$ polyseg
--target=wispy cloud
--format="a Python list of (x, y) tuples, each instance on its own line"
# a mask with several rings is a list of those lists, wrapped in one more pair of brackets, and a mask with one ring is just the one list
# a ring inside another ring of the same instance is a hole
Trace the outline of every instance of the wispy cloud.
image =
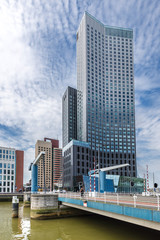
[[(43, 139), (44, 136), (57, 138), (57, 134), (61, 141), (61, 98), (67, 86), (70, 85), (76, 88), (76, 33), (83, 14), (85, 10), (107, 25), (134, 28), (135, 71), (137, 135), (137, 158), (140, 164), (146, 162), (152, 162), (152, 166), (157, 165), (160, 152), (159, 147), (159, 111), (158, 107), (160, 102), (159, 95), (160, 88), (159, 77), (159, 67), (160, 63), (159, 56), (160, 48), (159, 39), (160, 5), (159, 1), (119, 0), (115, 0), (111, 1), (107, 0), (102, 1), (90, 0), (86, 1), (64, 0), (39, 0), (33, 1), (29, 0), (15, 1), (0, 1), (0, 108), (0, 145), (6, 146), (11, 145), (16, 148), (25, 149), (25, 162), (26, 166), (34, 159), (34, 146), (37, 139)], [(145, 157), (148, 151), (154, 158)], [(25, 169), (25, 179), (28, 179), (28, 173)]]

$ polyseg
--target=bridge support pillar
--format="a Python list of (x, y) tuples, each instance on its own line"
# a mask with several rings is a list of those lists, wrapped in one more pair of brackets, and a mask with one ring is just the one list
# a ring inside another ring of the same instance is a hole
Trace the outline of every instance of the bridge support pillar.
[(43, 193), (41, 194), (31, 194), (31, 210), (30, 214), (32, 219), (40, 219), (38, 220), (44, 219), (57, 218), (58, 210), (58, 195), (56, 194), (47, 194)]
[(24, 203), (24, 207), (30, 207), (30, 203), (31, 193), (27, 192), (25, 194), (24, 192), (23, 201)]
[(19, 206), (19, 198), (18, 200), (17, 196), (13, 196), (12, 199), (12, 218), (18, 218)]
[(33, 164), (31, 169), (32, 171), (31, 175), (32, 173), (31, 191), (32, 193), (37, 192), (38, 182), (38, 166), (34, 164)]

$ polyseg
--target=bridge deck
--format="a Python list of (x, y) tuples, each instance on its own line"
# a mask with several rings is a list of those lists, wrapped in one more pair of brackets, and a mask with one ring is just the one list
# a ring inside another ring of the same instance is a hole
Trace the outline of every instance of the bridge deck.
[[(141, 200), (140, 202), (141, 197), (138, 201), (139, 201), (140, 208), (139, 206), (138, 208), (134, 201), (131, 201), (130, 196), (125, 196), (125, 201), (121, 202), (121, 199), (118, 199), (118, 202), (114, 202), (113, 200), (115, 200), (111, 194), (109, 200), (107, 203), (108, 196), (104, 199), (102, 199), (102, 196), (94, 197), (85, 196), (84, 198), (80, 198), (80, 196), (77, 197), (75, 194), (66, 195), (64, 194), (60, 194), (59, 197), (59, 201), (62, 201), (62, 204), (68, 206), (94, 213), (113, 218), (124, 221), (153, 229), (158, 230), (160, 231), (160, 211), (155, 210), (157, 207), (156, 203), (150, 201), (150, 198), (147, 199), (147, 205), (143, 207)], [(149, 208), (147, 207), (151, 208), (153, 209), (147, 209)], [(142, 198), (143, 200), (144, 202), (144, 198)], [(110, 199), (113, 198), (112, 200)]]

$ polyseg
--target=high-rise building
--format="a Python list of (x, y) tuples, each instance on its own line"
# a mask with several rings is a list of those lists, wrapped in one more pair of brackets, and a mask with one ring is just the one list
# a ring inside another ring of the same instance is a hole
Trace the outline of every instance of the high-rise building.
[(45, 188), (48, 190), (53, 190), (55, 180), (58, 181), (58, 176), (61, 176), (61, 169), (60, 167), (62, 163), (62, 154), (60, 154), (62, 150), (59, 147), (59, 140), (57, 140), (49, 138), (44, 138), (44, 142), (43, 140), (37, 140), (35, 147), (35, 158), (43, 151), (45, 152), (45, 156), (43, 160), (43, 155), (42, 157), (38, 163), (38, 186), (43, 189), (44, 189), (44, 175), (45, 177)]
[(136, 161), (135, 117), (134, 77), (133, 46), (133, 29), (107, 26), (102, 23), (86, 12), (85, 12), (77, 32), (77, 136), (78, 140), (88, 142), (91, 148), (91, 166), (93, 169), (93, 158), (98, 155), (98, 149), (100, 153), (100, 167), (127, 163), (131, 164), (129, 168), (118, 169), (110, 171), (110, 174), (117, 174), (125, 176), (137, 176)]
[(62, 161), (62, 149), (60, 148), (54, 148), (53, 151), (53, 174), (54, 172), (53, 177), (53, 182), (54, 186), (62, 187), (62, 166), (63, 168)]
[(9, 193), (21, 190), (23, 190), (23, 167), (24, 157), (24, 153), (23, 151), (15, 150), (14, 148), (0, 147), (0, 192), (3, 193)]
[(62, 135), (63, 144), (62, 142), (63, 147), (67, 145), (72, 139), (77, 139), (77, 90), (71, 87), (68, 87), (63, 96), (62, 101), (62, 131), (63, 137)]
[(45, 175), (45, 186), (46, 188), (51, 190), (52, 188), (52, 169), (52, 143), (50, 142), (45, 141), (41, 140), (37, 140), (35, 147), (35, 159), (40, 153), (40, 152), (44, 151), (45, 153), (45, 159), (42, 157), (38, 163), (38, 186), (43, 189), (44, 189), (44, 173)]

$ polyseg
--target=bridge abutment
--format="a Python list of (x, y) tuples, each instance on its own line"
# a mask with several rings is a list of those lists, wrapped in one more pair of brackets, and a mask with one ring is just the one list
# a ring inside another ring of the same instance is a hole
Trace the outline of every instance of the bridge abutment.
[(62, 218), (77, 216), (88, 215), (91, 214), (86, 212), (85, 211), (74, 208), (67, 206), (63, 206), (59, 200), (58, 202), (58, 194), (31, 194), (31, 210), (30, 215), (32, 219), (41, 220), (49, 219)]

